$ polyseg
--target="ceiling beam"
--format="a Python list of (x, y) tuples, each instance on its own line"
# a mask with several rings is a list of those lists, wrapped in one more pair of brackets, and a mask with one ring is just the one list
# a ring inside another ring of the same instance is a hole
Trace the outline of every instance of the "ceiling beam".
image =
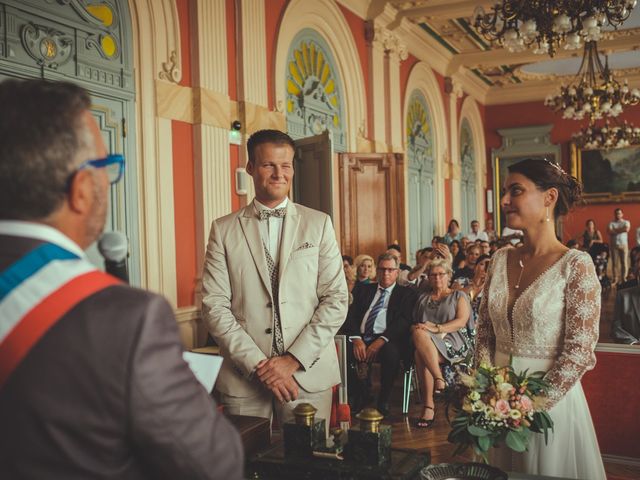
[(416, 19), (425, 17), (430, 18), (470, 18), (474, 13), (478, 6), (485, 8), (492, 5), (495, 2), (489, 1), (463, 0), (452, 1), (451, 0), (437, 4), (430, 3), (428, 6), (422, 6), (404, 9), (400, 10), (398, 16)]
[[(537, 101), (542, 102), (549, 93), (557, 93), (561, 84), (561, 79), (555, 80), (536, 80), (528, 81), (522, 84), (511, 84), (500, 87), (495, 86), (490, 88), (486, 95), (485, 105), (495, 105), (519, 103)], [(629, 81), (630, 87), (640, 87), (640, 74), (635, 74), (626, 77)], [(627, 109), (636, 107), (625, 107)]]
[[(466, 53), (455, 55), (451, 62), (447, 71), (447, 75), (451, 75), (457, 71), (461, 67), (471, 68), (482, 67), (493, 67), (503, 65), (508, 65), (534, 63), (551, 59), (546, 55), (541, 55), (535, 54), (530, 50), (518, 53), (511, 53), (502, 48), (496, 48), (491, 50), (482, 52)], [(637, 35), (624, 35), (600, 42), (598, 43), (598, 51), (623, 51), (636, 50), (639, 48)], [(583, 49), (578, 50), (568, 51), (560, 49), (553, 59), (560, 59), (583, 56)]]

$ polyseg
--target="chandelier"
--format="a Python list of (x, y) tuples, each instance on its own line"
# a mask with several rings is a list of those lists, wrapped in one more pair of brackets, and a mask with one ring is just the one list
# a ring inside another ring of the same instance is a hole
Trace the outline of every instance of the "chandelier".
[(579, 148), (584, 150), (601, 149), (607, 150), (615, 148), (622, 148), (640, 144), (640, 129), (625, 121), (611, 125), (607, 119), (601, 126), (593, 124), (572, 135), (573, 140)]
[(605, 117), (617, 117), (623, 110), (623, 106), (640, 104), (640, 91), (636, 88), (630, 89), (626, 80), (621, 85), (613, 76), (608, 65), (608, 60), (606, 56), (604, 66), (597, 50), (597, 45), (595, 41), (590, 41), (585, 44), (583, 59), (577, 74), (569, 85), (560, 87), (560, 93), (555, 95), (548, 95), (543, 103), (557, 112), (561, 112), (564, 119), (580, 120), (586, 117), (590, 120), (596, 120)]
[(549, 54), (552, 58), (558, 49), (575, 50), (581, 48), (581, 41), (598, 41), (602, 35), (602, 27), (608, 24), (616, 28), (625, 21), (636, 4), (636, 0), (503, 0), (494, 5), (490, 12), (485, 12), (481, 6), (476, 9), (473, 16), (475, 29), (489, 41), (498, 43), (511, 52), (519, 52), (531, 47), (536, 54)]

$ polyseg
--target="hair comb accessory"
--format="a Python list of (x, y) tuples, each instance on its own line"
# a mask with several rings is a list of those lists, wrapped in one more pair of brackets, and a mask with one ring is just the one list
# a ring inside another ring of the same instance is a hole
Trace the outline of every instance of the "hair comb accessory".
[(555, 168), (560, 173), (566, 175), (566, 173), (559, 164), (556, 163), (546, 158), (543, 158), (543, 160)]

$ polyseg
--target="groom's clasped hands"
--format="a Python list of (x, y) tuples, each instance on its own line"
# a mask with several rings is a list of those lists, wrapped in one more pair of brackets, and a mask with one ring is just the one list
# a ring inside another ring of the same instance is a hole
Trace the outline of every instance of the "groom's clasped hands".
[(298, 385), (292, 374), (300, 368), (300, 363), (296, 358), (287, 353), (281, 356), (274, 357), (260, 361), (256, 368), (256, 374), (258, 378), (265, 387), (270, 390), (279, 402), (284, 403), (292, 401), (297, 399), (299, 394)]

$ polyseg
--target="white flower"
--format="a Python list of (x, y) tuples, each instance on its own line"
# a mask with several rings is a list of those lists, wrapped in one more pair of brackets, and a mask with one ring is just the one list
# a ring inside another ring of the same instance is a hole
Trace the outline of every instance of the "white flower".
[(480, 395), (479, 392), (475, 391), (471, 391), (468, 395), (469, 399), (473, 401), (476, 401), (480, 399)]
[(509, 413), (509, 416), (514, 419), (518, 419), (522, 417), (522, 415), (520, 411), (516, 409), (511, 409)]

